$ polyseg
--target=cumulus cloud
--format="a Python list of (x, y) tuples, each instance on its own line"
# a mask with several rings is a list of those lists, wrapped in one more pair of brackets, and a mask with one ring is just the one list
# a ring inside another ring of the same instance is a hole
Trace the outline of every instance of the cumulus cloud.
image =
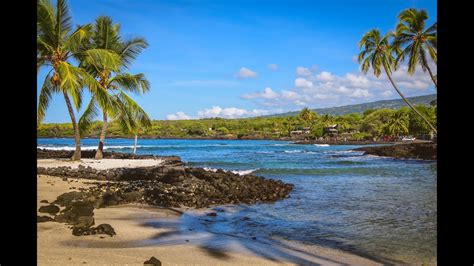
[(329, 72), (323, 71), (316, 76), (316, 80), (325, 82), (332, 81), (336, 78)]
[(309, 68), (303, 67), (297, 67), (296, 71), (297, 75), (302, 76), (311, 76), (312, 74), (311, 70)]
[(242, 109), (234, 107), (222, 108), (219, 106), (212, 106), (214, 107), (204, 109), (199, 111), (198, 112), (198, 117), (201, 118), (211, 118), (215, 117), (228, 118), (239, 118), (244, 117), (257, 116), (269, 114), (269, 110), (264, 110), (256, 109), (250, 110)]
[(259, 116), (271, 114), (272, 113), (280, 112), (284, 111), (280, 109), (270, 111), (270, 110), (257, 109), (253, 109), (249, 110), (240, 108), (233, 107), (229, 107), (223, 108), (219, 106), (212, 106), (212, 107), (199, 110), (195, 116), (188, 115), (184, 112), (178, 112), (174, 114), (170, 114), (166, 116), (168, 120), (187, 120), (191, 119), (212, 118), (216, 117), (223, 118), (233, 119), (234, 118), (241, 118)]
[(263, 98), (264, 99), (274, 99), (278, 97), (278, 94), (273, 91), (272, 88), (268, 87), (266, 87), (263, 92), (259, 93), (252, 93), (243, 95), (242, 98), (247, 99)]
[(278, 65), (276, 64), (269, 64), (268, 67), (269, 69), (274, 71), (278, 69)]
[[(262, 106), (297, 108), (303, 106), (324, 107), (372, 101), (396, 96), (392, 86), (384, 73), (379, 77), (375, 77), (371, 72), (365, 74), (361, 72), (349, 73), (342, 75), (335, 75), (327, 71), (322, 71), (318, 73), (305, 67), (298, 67), (296, 71), (296, 75), (292, 89), (286, 89), (277, 91), (267, 87), (262, 91), (243, 95), (242, 98), (251, 100)], [(418, 69), (412, 76), (407, 74), (407, 66), (404, 65), (392, 73), (392, 77), (401, 90), (408, 96), (420, 95), (421, 92), (433, 87), (433, 85), (428, 74)], [(436, 66), (432, 66), (433, 71), (436, 71)]]
[(167, 120), (186, 120), (193, 119), (185, 113), (181, 111), (174, 114), (171, 114), (167, 115)]
[(257, 77), (257, 73), (245, 67), (243, 67), (237, 72), (236, 77), (240, 79), (253, 78)]

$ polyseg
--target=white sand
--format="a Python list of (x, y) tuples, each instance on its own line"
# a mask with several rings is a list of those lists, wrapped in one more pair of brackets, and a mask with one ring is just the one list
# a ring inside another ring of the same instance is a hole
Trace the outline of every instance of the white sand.
[[(333, 265), (379, 265), (369, 260), (355, 255), (331, 249), (313, 246), (296, 245), (283, 240), (279, 241), (279, 245), (270, 245), (256, 241), (242, 239), (224, 235), (213, 235), (207, 232), (200, 233), (190, 232), (183, 232), (166, 243), (153, 243), (158, 239), (162, 238), (161, 234), (175, 230), (172, 226), (146, 226), (144, 222), (164, 220), (168, 223), (178, 222), (180, 217), (178, 212), (167, 209), (141, 206), (137, 205), (122, 206), (94, 209), (95, 224), (110, 223), (118, 234), (112, 237), (105, 235), (96, 235), (75, 237), (66, 224), (51, 222), (38, 223), (37, 232), (38, 265), (141, 265), (152, 256), (156, 257), (165, 265), (306, 265), (310, 264)], [(39, 202), (45, 199), (52, 203), (59, 194), (71, 191), (70, 187), (87, 187), (90, 180), (72, 179), (64, 182), (61, 178), (42, 175), (38, 175), (37, 180), (38, 191), (37, 198), (38, 208), (47, 204)]]
[(78, 168), (80, 164), (86, 167), (89, 166), (96, 169), (102, 170), (116, 168), (128, 168), (141, 167), (158, 166), (163, 163), (163, 159), (142, 159), (138, 160), (134, 159), (104, 159), (100, 160), (90, 159), (82, 159), (79, 161), (72, 161), (68, 159), (37, 159), (37, 167), (41, 167), (50, 168), (68, 166), (72, 168)]

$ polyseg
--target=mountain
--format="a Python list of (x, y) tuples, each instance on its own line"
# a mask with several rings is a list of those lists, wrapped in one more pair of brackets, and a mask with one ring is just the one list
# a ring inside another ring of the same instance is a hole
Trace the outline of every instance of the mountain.
[[(366, 103), (334, 107), (311, 109), (318, 114), (322, 115), (326, 114), (339, 115), (343, 115), (353, 113), (362, 113), (368, 109), (377, 109), (384, 108), (397, 109), (403, 106), (407, 106), (404, 101), (400, 98), (401, 99), (383, 100)], [(429, 105), (433, 101), (437, 99), (437, 94), (426, 95), (413, 97), (408, 98), (411, 103), (415, 105)], [(283, 117), (297, 115), (300, 111), (292, 111), (294, 112), (289, 112), (278, 114), (269, 115), (264, 117)]]

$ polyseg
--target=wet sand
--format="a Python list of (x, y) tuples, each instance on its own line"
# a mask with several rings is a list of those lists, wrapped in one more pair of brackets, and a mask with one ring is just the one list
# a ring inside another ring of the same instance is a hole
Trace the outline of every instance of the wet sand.
[[(38, 265), (141, 265), (153, 255), (165, 265), (314, 265), (318, 264), (327, 265), (340, 265), (344, 264), (359, 265), (377, 265), (377, 263), (361, 257), (329, 248), (301, 245), (280, 239), (270, 242), (242, 238), (221, 234), (217, 236), (207, 231), (198, 229), (194, 231), (183, 230), (180, 223), (181, 211), (188, 211), (192, 213), (204, 213), (210, 210), (199, 210), (171, 209), (137, 205), (122, 205), (122, 206), (94, 209), (95, 224), (110, 223), (118, 234), (112, 237), (105, 235), (73, 236), (71, 230), (64, 224), (53, 222), (38, 223), (37, 237), (38, 257)], [(59, 194), (74, 190), (70, 187), (86, 187), (91, 180), (79, 180), (69, 179), (65, 181), (58, 177), (38, 175), (37, 182), (38, 188), (37, 207), (45, 205), (41, 200), (54, 201)], [(155, 223), (154, 227), (149, 225)]]

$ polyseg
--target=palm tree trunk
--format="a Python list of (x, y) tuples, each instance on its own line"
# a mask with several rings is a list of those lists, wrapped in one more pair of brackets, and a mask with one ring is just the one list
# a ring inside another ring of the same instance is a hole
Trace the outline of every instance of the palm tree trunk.
[(99, 140), (99, 143), (98, 148), (95, 155), (95, 159), (102, 159), (103, 157), (103, 148), (105, 143), (105, 139), (108, 122), (107, 121), (107, 112), (103, 111), (103, 124)]
[(137, 134), (135, 134), (135, 140), (134, 144), (133, 153), (136, 154), (137, 140)]
[(390, 74), (388, 72), (384, 65), (385, 72), (392, 85), (400, 96), (411, 109), (427, 123), (433, 131), (437, 134), (437, 131), (435, 127), (429, 122), (425, 116), (424, 116), (409, 102), (398, 88), (392, 79)]
[(66, 103), (73, 126), (75, 138), (75, 151), (71, 159), (74, 160), (80, 160), (81, 158), (81, 140), (79, 128), (77, 123), (76, 120), (72, 106), (69, 98), (66, 91), (63, 92)]
[(427, 64), (426, 67), (434, 84), (436, 89), (437, 89), (437, 80), (435, 79), (433, 74), (431, 70)]

